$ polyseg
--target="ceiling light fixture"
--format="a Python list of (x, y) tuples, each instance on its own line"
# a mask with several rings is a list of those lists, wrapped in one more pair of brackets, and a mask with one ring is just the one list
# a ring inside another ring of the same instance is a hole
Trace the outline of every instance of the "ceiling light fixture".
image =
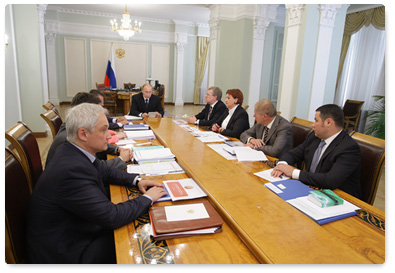
[(127, 5), (125, 5), (125, 12), (122, 13), (122, 17), (121, 22), (122, 22), (121, 26), (118, 26), (116, 19), (112, 20), (110, 20), (111, 26), (111, 30), (118, 33), (120, 36), (124, 37), (124, 40), (127, 41), (136, 33), (134, 32), (141, 33), (141, 23), (136, 20), (135, 21), (134, 27), (132, 26), (129, 12), (127, 12)]

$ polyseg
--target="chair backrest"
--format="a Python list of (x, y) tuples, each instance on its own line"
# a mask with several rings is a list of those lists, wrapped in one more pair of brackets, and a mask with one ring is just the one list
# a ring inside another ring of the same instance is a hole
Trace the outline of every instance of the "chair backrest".
[(49, 110), (39, 115), (45, 120), (49, 127), (50, 127), (53, 138), (55, 138), (56, 135), (62, 123), (63, 123), (61, 117), (52, 110)]
[(32, 189), (33, 189), (43, 170), (42, 165), (40, 153), (37, 141), (31, 130), (23, 122), (19, 121), (16, 125), (6, 131), (5, 134), (6, 139), (14, 146), (21, 160), (22, 165), (28, 174), (28, 180), (30, 180), (30, 185)]
[(97, 90), (102, 91), (106, 90), (105, 89), (105, 84), (104, 83), (102, 84), (98, 84), (96, 81), (96, 86)]
[(348, 100), (347, 100), (344, 105), (343, 109), (344, 119), (345, 120), (344, 129), (346, 130), (352, 127), (355, 130), (358, 124), (360, 116), (362, 106), (364, 103), (364, 101)]
[(124, 83), (124, 89), (128, 89), (129, 90), (135, 87), (136, 85), (134, 82), (133, 84), (129, 82), (130, 83)]
[(376, 194), (378, 185), (382, 171), (384, 166), (385, 158), (385, 140), (353, 131), (350, 134), (353, 139), (359, 144), (361, 151), (361, 179), (360, 177), (362, 196), (362, 200), (370, 204), (373, 204)]
[(8, 264), (23, 263), (25, 262), (24, 256), (25, 250), (25, 234), (28, 206), (31, 193), (27, 176), (18, 158), (11, 150), (6, 147), (5, 150), (5, 199), (5, 259)]
[(249, 105), (243, 105), (245, 104), (241, 105), (246, 111), (249, 107)]
[(162, 84), (160, 84), (158, 88), (158, 96), (159, 96), (161, 100), (162, 107), (164, 110), (164, 102), (165, 90), (165, 86)]
[(46, 110), (53, 110), (56, 114), (60, 116), (60, 114), (56, 107), (55, 106), (51, 101), (49, 101), (43, 105), (41, 106)]
[(299, 145), (304, 142), (309, 133), (312, 132), (312, 126), (313, 122), (306, 120), (298, 118), (296, 116), (291, 119), (290, 123), (292, 127), (293, 141), (293, 147), (295, 147)]

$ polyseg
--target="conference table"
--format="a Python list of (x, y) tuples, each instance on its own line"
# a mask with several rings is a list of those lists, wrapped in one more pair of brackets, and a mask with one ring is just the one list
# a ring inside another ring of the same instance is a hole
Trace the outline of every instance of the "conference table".
[[(189, 264), (244, 264), (263, 263), (286, 264), (379, 264), (385, 263), (385, 213), (374, 207), (339, 190), (334, 190), (338, 195), (361, 208), (355, 216), (322, 225), (319, 225), (264, 186), (267, 181), (253, 174), (253, 173), (272, 168), (275, 158), (268, 157), (267, 162), (240, 162), (236, 160), (227, 160), (215, 151), (178, 125), (170, 118), (146, 118), (143, 122), (149, 124), (156, 136), (154, 143), (170, 148), (180, 166), (184, 169), (185, 173), (146, 177), (148, 179), (160, 182), (174, 179), (193, 178), (206, 193), (209, 201), (225, 221), (221, 233), (165, 240), (153, 240), (149, 235), (150, 224), (148, 213), (137, 220), (114, 231), (117, 262), (121, 264), (160, 263)], [(141, 195), (136, 189), (122, 186), (110, 185), (111, 199), (115, 204)], [(156, 203), (152, 206), (162, 206), (175, 204), (198, 203), (199, 199), (194, 200)]]

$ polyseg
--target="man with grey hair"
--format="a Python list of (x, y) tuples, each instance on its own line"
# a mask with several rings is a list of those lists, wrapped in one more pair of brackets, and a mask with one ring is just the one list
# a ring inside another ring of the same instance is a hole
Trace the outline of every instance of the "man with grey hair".
[(272, 102), (268, 100), (260, 100), (255, 104), (254, 111), (254, 116), (256, 120), (256, 124), (252, 127), (241, 134), (240, 140), (248, 146), (254, 149), (262, 151), (267, 155), (278, 158), (288, 152), (293, 146), (292, 128), (289, 122), (278, 114)]
[(213, 86), (209, 88), (205, 96), (206, 102), (207, 103), (203, 110), (198, 114), (194, 116), (190, 116), (188, 119), (188, 123), (191, 123), (203, 126), (211, 126), (215, 120), (219, 119), (222, 115), (226, 109), (225, 104), (221, 101), (222, 95), (222, 90), (218, 87)]
[[(113, 234), (113, 230), (123, 226), (138, 218), (150, 208), (151, 204), (167, 193), (162, 184), (140, 178), (138, 174), (131, 174), (108, 166), (96, 159), (95, 154), (107, 148), (107, 142), (110, 137), (105, 109), (99, 105), (87, 103), (83, 103), (69, 109), (66, 117), (67, 129), (67, 142), (58, 147), (52, 160), (40, 177), (33, 192), (30, 200), (26, 230), (26, 258), (28, 263), (115, 263), (115, 248)], [(109, 183), (113, 184), (137, 187), (145, 195), (117, 204), (112, 203), (105, 188)]]

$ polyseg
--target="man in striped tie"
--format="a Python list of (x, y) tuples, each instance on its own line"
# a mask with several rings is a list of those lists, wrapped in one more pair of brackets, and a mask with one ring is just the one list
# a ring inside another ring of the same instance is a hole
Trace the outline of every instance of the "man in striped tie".
[[(361, 197), (360, 175), (361, 155), (359, 145), (343, 130), (344, 118), (343, 112), (341, 108), (334, 104), (328, 104), (317, 108), (315, 115), (315, 120), (313, 126), (314, 134), (310, 134), (303, 143), (293, 149), (283, 156), (279, 158), (279, 162), (272, 172), (272, 176), (277, 177), (284, 174), (300, 181), (306, 184), (321, 188), (330, 189), (334, 189), (338, 188), (358, 198)], [(306, 169), (302, 170), (293, 167), (294, 163), (305, 161)]]

